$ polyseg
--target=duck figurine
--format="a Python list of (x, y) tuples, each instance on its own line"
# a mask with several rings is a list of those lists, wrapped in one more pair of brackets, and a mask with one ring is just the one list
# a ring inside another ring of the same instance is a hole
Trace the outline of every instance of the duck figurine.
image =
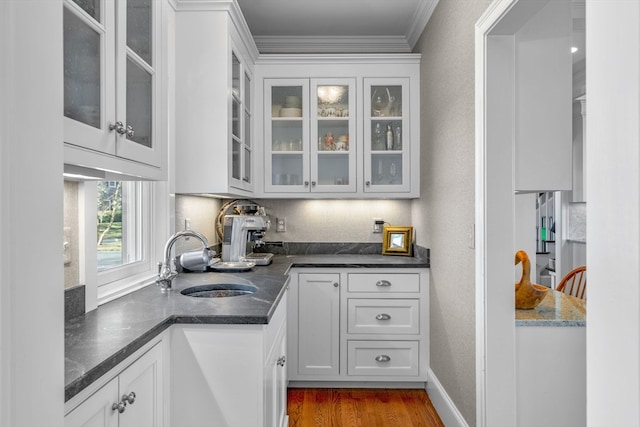
[(539, 305), (546, 295), (549, 288), (536, 284), (532, 284), (530, 280), (530, 261), (526, 251), (518, 250), (515, 255), (515, 265), (522, 262), (522, 276), (520, 282), (515, 284), (515, 305), (516, 309), (532, 309)]

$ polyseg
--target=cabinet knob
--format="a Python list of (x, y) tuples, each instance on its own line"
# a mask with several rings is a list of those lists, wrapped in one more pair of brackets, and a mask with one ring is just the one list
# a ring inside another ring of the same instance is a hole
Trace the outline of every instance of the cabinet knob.
[(391, 316), (389, 314), (385, 313), (381, 313), (377, 315), (376, 314), (376, 319), (379, 320), (390, 320), (391, 318)]
[(118, 121), (114, 124), (109, 124), (109, 129), (110, 131), (114, 131), (115, 130), (118, 134), (122, 135), (126, 133), (125, 127), (123, 123), (120, 121)]
[(312, 188), (313, 187), (317, 186), (316, 185), (316, 181), (311, 181)]
[(125, 403), (122, 401), (120, 401), (120, 402), (112, 404), (112, 410), (117, 410), (120, 414), (124, 412), (126, 408), (126, 403)]
[(338, 286), (339, 288), (339, 283), (338, 282), (334, 282), (333, 285), (333, 286), (337, 288)]
[(125, 132), (127, 137), (129, 138), (133, 138), (135, 134), (135, 132), (132, 126), (130, 125), (128, 125)]
[(286, 357), (284, 355), (277, 359), (277, 366), (285, 367), (284, 366), (286, 361)]
[(124, 402), (129, 404), (133, 404), (135, 401), (136, 396), (135, 392), (131, 391), (127, 396), (126, 394), (122, 396), (121, 402)]
[(381, 287), (390, 287), (392, 283), (386, 280), (381, 280), (376, 282), (376, 286)]
[(386, 355), (379, 355), (375, 357), (375, 361), (380, 362), (390, 362), (391, 360), (390, 356)]
[(368, 187), (372, 184), (371, 183), (370, 181), (366, 181), (365, 185)]
[(309, 181), (304, 181), (304, 186), (307, 187), (309, 186)]

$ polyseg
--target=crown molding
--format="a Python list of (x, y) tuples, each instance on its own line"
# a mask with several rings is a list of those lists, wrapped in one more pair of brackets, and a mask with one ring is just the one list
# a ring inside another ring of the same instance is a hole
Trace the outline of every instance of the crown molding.
[(418, 6), (412, 22), (406, 35), (407, 42), (411, 50), (412, 50), (423, 32), (433, 12), (439, 1), (440, 0), (422, 0)]
[(280, 54), (303, 53), (410, 53), (412, 49), (405, 36), (364, 36), (360, 37), (352, 36), (255, 36), (254, 40), (261, 54), (268, 53)]

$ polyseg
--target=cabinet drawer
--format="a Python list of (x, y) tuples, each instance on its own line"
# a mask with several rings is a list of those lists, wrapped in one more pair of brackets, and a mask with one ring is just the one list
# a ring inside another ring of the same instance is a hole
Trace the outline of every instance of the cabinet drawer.
[(419, 343), (416, 341), (348, 341), (348, 375), (357, 376), (417, 376), (419, 373)]
[(354, 273), (348, 275), (348, 288), (349, 292), (377, 292), (386, 293), (411, 292), (415, 293), (420, 292), (420, 275), (417, 273)]
[(415, 334), (419, 333), (419, 300), (415, 299), (400, 299), (396, 300), (382, 299), (348, 299), (348, 333), (379, 334)]

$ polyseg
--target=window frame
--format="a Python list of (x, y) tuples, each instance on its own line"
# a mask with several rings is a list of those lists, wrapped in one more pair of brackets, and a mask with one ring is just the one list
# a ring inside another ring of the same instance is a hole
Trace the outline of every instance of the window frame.
[(101, 305), (153, 283), (157, 275), (157, 263), (162, 257), (162, 244), (168, 238), (169, 200), (166, 182), (154, 182), (144, 181), (135, 183), (140, 189), (140, 211), (137, 220), (142, 227), (141, 250), (142, 260), (101, 272), (97, 270), (96, 222), (97, 214), (97, 182), (85, 181), (79, 188), (79, 217), (81, 221), (79, 227), (81, 231), (80, 242), (80, 282), (85, 284), (85, 305), (87, 313)]

